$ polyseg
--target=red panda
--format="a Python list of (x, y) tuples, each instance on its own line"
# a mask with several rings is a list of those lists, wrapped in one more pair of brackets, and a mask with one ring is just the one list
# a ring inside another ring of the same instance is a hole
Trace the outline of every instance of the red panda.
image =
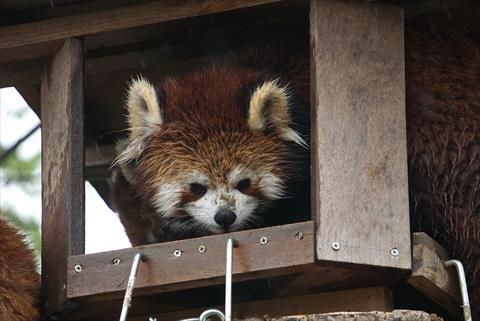
[(17, 321), (37, 321), (39, 317), (38, 309), (39, 281), (39, 276), (36, 269), (34, 253), (26, 244), (23, 236), (4, 219), (0, 216), (0, 320)]
[[(267, 224), (259, 219), (271, 218), (278, 224), (284, 219), (299, 220), (308, 212), (309, 166), (308, 131), (309, 89), (308, 54), (283, 55), (282, 50), (265, 53), (257, 50), (255, 54), (227, 59), (178, 77), (165, 78), (159, 85), (153, 85), (143, 78), (135, 79), (130, 85), (127, 98), (129, 133), (116, 163), (120, 168), (113, 184), (113, 200), (132, 243), (136, 245), (198, 235), (220, 233)], [(456, 51), (469, 56), (455, 61), (448, 58), (453, 51), (433, 43), (423, 47), (420, 42), (407, 50), (407, 121), (411, 210), (415, 229), (429, 232), (466, 265), (471, 285), (478, 287), (480, 276), (480, 99), (480, 52), (478, 46), (468, 45), (468, 50)]]
[(113, 202), (131, 241), (135, 245), (195, 236), (235, 231), (254, 226), (269, 226), (269, 221), (282, 222), (297, 221), (309, 213), (304, 204), (309, 203), (298, 193), (308, 194), (308, 112), (309, 74), (307, 60), (295, 55), (282, 61), (267, 60), (274, 53), (259, 49), (217, 61), (185, 75), (167, 78), (158, 84), (153, 84), (143, 78), (134, 79), (129, 86), (127, 99), (129, 134), (116, 161), (121, 169), (121, 174), (117, 173), (113, 187)]

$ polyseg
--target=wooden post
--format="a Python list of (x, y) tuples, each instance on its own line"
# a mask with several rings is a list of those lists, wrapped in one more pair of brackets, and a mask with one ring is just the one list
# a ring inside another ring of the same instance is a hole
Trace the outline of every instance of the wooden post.
[(310, 10), (311, 40), (312, 106), (312, 207), (317, 225), (317, 256), (318, 260), (371, 265), (404, 269), (411, 269), (411, 255), (408, 198), (405, 105), (403, 19), (402, 10), (397, 7), (353, 1), (312, 0)]
[(42, 77), (41, 84), (42, 157), (42, 276), (43, 314), (47, 315), (65, 303), (67, 290), (67, 264), (69, 255), (84, 254), (84, 190), (83, 111), (83, 49), (82, 42), (77, 39), (67, 39), (58, 53), (54, 55), (51, 62)]

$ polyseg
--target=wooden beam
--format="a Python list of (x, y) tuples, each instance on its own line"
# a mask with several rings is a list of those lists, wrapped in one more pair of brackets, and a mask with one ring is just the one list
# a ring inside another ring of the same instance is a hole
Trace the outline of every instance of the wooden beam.
[[(233, 236), (240, 244), (234, 251), (234, 281), (285, 274), (301, 271), (314, 263), (313, 222), (299, 223), (268, 228), (237, 232), (225, 235), (216, 235), (193, 239), (162, 243), (109, 252), (70, 257), (68, 273), (68, 297), (73, 300), (95, 295), (95, 300), (109, 300), (123, 296), (134, 253), (142, 252), (149, 258), (140, 265), (134, 294), (157, 293), (216, 284), (224, 282), (225, 255), (226, 239)], [(263, 245), (258, 242), (262, 236), (268, 237), (268, 243)], [(74, 265), (81, 265), (83, 270), (79, 273), (74, 270)], [(198, 248), (201, 244), (206, 247), (205, 253), (199, 253)], [(173, 256), (174, 250), (181, 250), (181, 257)], [(120, 264), (116, 265), (112, 264), (114, 258), (120, 259)], [(301, 231), (302, 237), (297, 236)]]
[(98, 145), (94, 146), (90, 146), (85, 148), (85, 167), (104, 166), (110, 166), (113, 161), (117, 155), (117, 153), (114, 145)]
[(462, 313), (460, 306), (461, 299), (457, 276), (455, 270), (446, 268), (444, 263), (450, 259), (445, 249), (425, 233), (413, 233), (413, 261), (412, 274), (408, 281), (410, 284), (434, 302), (438, 304), (457, 317), (461, 317)]
[(42, 76), (41, 85), (42, 151), (42, 278), (44, 305), (44, 315), (48, 314), (60, 306), (65, 300), (67, 296), (67, 264), (69, 255), (84, 253), (84, 188), (83, 167), (84, 163), (83, 148), (83, 71), (82, 44), (80, 40), (74, 39), (68, 39), (53, 59), (49, 67)]
[[(0, 61), (9, 61), (21, 59), (25, 59), (26, 55), (30, 58), (35, 55), (37, 51), (42, 55), (55, 50), (55, 43), (66, 38), (84, 36), (98, 33), (131, 28), (185, 18), (205, 15), (279, 2), (280, 0), (190, 0), (163, 0), (143, 3), (136, 5), (121, 7), (114, 10), (107, 10), (59, 18), (0, 28)], [(13, 56), (12, 48), (19, 48)]]
[[(341, 311), (346, 312), (352, 311), (359, 312), (378, 311), (389, 312), (393, 310), (393, 305), (391, 292), (387, 289), (382, 287), (373, 287), (357, 289), (297, 296), (276, 299), (256, 301), (234, 304), (232, 311), (235, 319), (243, 319), (255, 317), (261, 318), (267, 315), (269, 320), (273, 318), (291, 315), (298, 315), (335, 312)], [(205, 310), (211, 307), (200, 308), (174, 311), (158, 314), (153, 314), (158, 321), (166, 321), (197, 317)], [(146, 319), (145, 316), (138, 316), (128, 319), (132, 321), (142, 321)]]
[(342, 262), (405, 269), (411, 269), (411, 259), (407, 167), (404, 73), (403, 17), (401, 8), (376, 4), (351, 1), (312, 0), (310, 9), (312, 94), (312, 208), (317, 224), (317, 258), (322, 261)]

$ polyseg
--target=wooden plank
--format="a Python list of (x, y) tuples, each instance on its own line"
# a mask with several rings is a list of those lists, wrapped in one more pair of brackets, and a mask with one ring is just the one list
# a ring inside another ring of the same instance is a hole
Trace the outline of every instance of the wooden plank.
[[(103, 253), (76, 256), (70, 257), (68, 273), (68, 297), (72, 299), (96, 295), (94, 300), (104, 300), (121, 297), (125, 289), (134, 254), (140, 251), (149, 258), (140, 265), (136, 284), (135, 295), (164, 292), (215, 284), (224, 282), (225, 255), (226, 239), (233, 236), (240, 245), (234, 249), (234, 260), (233, 264), (234, 280), (240, 280), (299, 272), (314, 262), (313, 222), (299, 223), (268, 228), (244, 231), (228, 234), (210, 236), (194, 239), (156, 244)], [(258, 242), (263, 235), (269, 239), (267, 245), (263, 245)], [(74, 271), (74, 265), (82, 265), (82, 271), (78, 273)], [(205, 253), (199, 253), (198, 248), (201, 244), (206, 247)], [(182, 253), (180, 257), (173, 256), (173, 252), (178, 249)], [(113, 258), (119, 258), (121, 263), (117, 265), (112, 264)], [(301, 238), (296, 235), (300, 232), (304, 233)]]
[(373, 268), (369, 266), (349, 265), (341, 266), (323, 261), (321, 264), (316, 264), (307, 271), (299, 275), (286, 276), (274, 283), (277, 290), (276, 297), (297, 295), (310, 292), (321, 292), (339, 290), (344, 290), (354, 288), (359, 288), (381, 286), (389, 286), (409, 276), (402, 270), (396, 270), (388, 268)]
[(0, 52), (5, 49), (48, 43), (68, 38), (88, 35), (116, 30), (131, 28), (151, 24), (171, 21), (179, 19), (235, 10), (255, 6), (278, 2), (281, 0), (236, 0), (232, 1), (206, 0), (164, 0), (143, 3), (141, 4), (117, 8), (116, 10), (107, 10), (35, 22), (19, 25), (9, 26), (0, 28)]
[[(268, 316), (268, 319), (290, 315), (297, 315), (336, 312), (340, 311), (345, 312), (359, 312), (378, 311), (389, 312), (393, 310), (392, 295), (388, 289), (381, 287), (374, 287), (370, 288), (365, 288), (298, 296), (267, 300), (256, 301), (233, 304), (233, 317), (240, 319)], [(152, 315), (159, 321), (164, 321), (179, 320), (193, 317), (197, 317), (205, 310), (209, 307), (181, 310)], [(144, 315), (128, 318), (132, 321), (142, 321), (146, 319)], [(223, 310), (223, 306), (218, 308)]]
[(61, 305), (66, 299), (67, 287), (67, 260), (69, 255), (84, 253), (84, 190), (83, 167), (84, 162), (83, 149), (83, 75), (82, 44), (80, 40), (68, 38), (43, 75), (41, 85), (42, 151), (42, 275), (43, 295), (45, 299), (43, 313), (48, 314)]
[(117, 153), (114, 145), (97, 145), (91, 146), (85, 148), (85, 167), (102, 166), (110, 166), (113, 161), (117, 155)]
[[(311, 57), (312, 87), (312, 139), (312, 205), (318, 227), (317, 232), (317, 258), (323, 261), (343, 262), (406, 269), (411, 267), (405, 114), (403, 18), (401, 9), (396, 7), (351, 1), (311, 0), (310, 18), (312, 53)], [(390, 253), (395, 248), (399, 254), (395, 256)]]
[[(15, 62), (23, 61), (31, 59), (44, 58), (48, 57), (54, 54), (61, 48), (63, 43), (63, 39), (61, 40), (48, 41), (46, 42), (12, 47), (8, 47), (4, 49), (0, 49), (0, 62), (3, 64)], [(0, 33), (0, 47), (3, 43), (3, 39)], [(47, 34), (50, 33), (47, 31), (43, 31)], [(15, 28), (13, 26), (7, 28)]]
[(454, 269), (447, 269), (443, 264), (450, 259), (444, 248), (424, 233), (413, 233), (413, 259), (412, 274), (408, 281), (410, 284), (433, 301), (457, 317), (461, 317), (462, 313), (460, 306), (461, 299), (457, 276)]

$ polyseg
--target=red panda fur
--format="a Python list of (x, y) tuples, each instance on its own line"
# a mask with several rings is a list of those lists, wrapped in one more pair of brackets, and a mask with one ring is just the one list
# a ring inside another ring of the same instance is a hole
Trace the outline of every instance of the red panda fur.
[(23, 236), (4, 219), (0, 216), (0, 320), (9, 321), (37, 321), (39, 316), (38, 310), (39, 278), (36, 268), (34, 253), (26, 244)]
[(474, 309), (478, 309), (477, 313), (480, 318), (480, 43), (461, 34), (455, 33), (449, 36), (432, 35), (428, 32), (412, 29), (407, 34), (406, 66), (407, 90), (407, 127), (409, 162), (409, 179), (411, 211), (414, 230), (426, 232), (448, 249), (453, 257), (462, 261), (465, 267)]
[[(459, 42), (440, 41), (410, 33), (407, 37), (407, 120), (410, 192), (412, 221), (416, 230), (426, 231), (448, 249), (453, 256), (464, 261), (473, 296), (479, 296), (480, 280), (480, 46), (464, 38)], [(225, 167), (238, 160), (247, 164), (255, 162), (278, 163), (277, 172), (285, 177), (301, 174), (308, 175), (308, 171), (296, 172), (294, 167), (308, 165), (308, 154), (303, 154), (292, 146), (283, 144), (273, 132), (266, 135), (251, 132), (246, 126), (246, 116), (239, 88), (260, 81), (279, 78), (281, 82), (288, 83), (303, 106), (309, 107), (308, 56), (295, 54), (283, 56), (281, 51), (274, 50), (256, 55), (246, 54), (179, 77), (165, 79), (160, 85), (166, 96), (163, 112), (166, 124), (159, 135), (152, 138), (130, 170), (137, 182), (133, 184), (120, 176), (113, 185), (113, 197), (128, 235), (134, 245), (148, 243), (145, 231), (157, 224), (151, 218), (152, 206), (148, 202), (154, 192), (153, 184), (160, 176), (171, 175), (167, 164), (175, 161), (180, 171), (189, 169), (194, 162), (214, 177), (223, 177), (212, 164), (221, 164)], [(200, 144), (199, 150), (192, 153), (188, 144), (179, 144), (177, 137)], [(189, 109), (186, 99), (196, 102), (201, 110)], [(187, 203), (193, 196), (186, 191), (181, 200)], [(171, 158), (166, 162), (164, 152), (168, 148)], [(169, 240), (167, 229), (163, 239)], [(308, 116), (295, 109), (303, 118)], [(257, 155), (268, 155), (260, 160)], [(305, 198), (295, 204), (309, 201)]]
[[(145, 232), (157, 226), (163, 233), (156, 240), (168, 240), (199, 235), (173, 235), (168, 228), (168, 222), (155, 218), (152, 201), (156, 192), (155, 186), (159, 180), (175, 180), (176, 175), (189, 170), (193, 167), (209, 176), (213, 185), (221, 183), (227, 170), (237, 164), (247, 167), (260, 167), (267, 168), (286, 181), (298, 180), (308, 188), (307, 176), (303, 172), (308, 165), (308, 150), (292, 143), (283, 141), (274, 130), (255, 132), (249, 129), (247, 124), (248, 100), (254, 89), (266, 81), (275, 80), (283, 86), (288, 86), (289, 95), (302, 110), (296, 109), (298, 114), (304, 114), (303, 119), (295, 122), (304, 128), (299, 130), (308, 141), (308, 109), (309, 77), (307, 59), (299, 59), (299, 55), (283, 55), (284, 61), (272, 61), (273, 49), (264, 48), (245, 51), (240, 54), (223, 58), (184, 75), (166, 78), (156, 86), (164, 123), (150, 139), (133, 166), (128, 165), (131, 176), (135, 177), (135, 183), (130, 182), (118, 172), (111, 187), (113, 203), (132, 243), (138, 245), (150, 242)], [(295, 218), (286, 218), (286, 220), (298, 220), (308, 215), (308, 210), (295, 204), (296, 210), (289, 206), (291, 213), (302, 212)], [(195, 199), (196, 196), (184, 189), (178, 208)], [(259, 188), (253, 186), (245, 193), (261, 200), (265, 197)], [(275, 213), (276, 219), (281, 220), (281, 214)], [(170, 167), (175, 162), (175, 171)]]

